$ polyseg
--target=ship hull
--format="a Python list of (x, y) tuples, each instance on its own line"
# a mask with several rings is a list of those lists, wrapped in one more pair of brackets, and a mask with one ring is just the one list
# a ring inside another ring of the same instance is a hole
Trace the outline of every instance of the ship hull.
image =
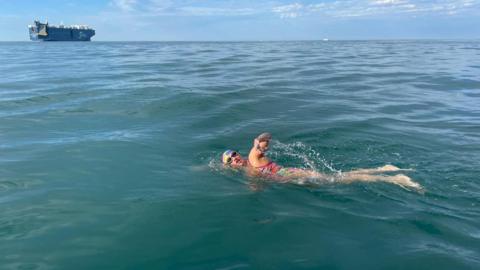
[(51, 27), (47, 24), (42, 24), (36, 23), (36, 25), (29, 28), (30, 40), (35, 41), (91, 41), (91, 37), (95, 35), (95, 30), (91, 29), (81, 29), (69, 28), (55, 27)]

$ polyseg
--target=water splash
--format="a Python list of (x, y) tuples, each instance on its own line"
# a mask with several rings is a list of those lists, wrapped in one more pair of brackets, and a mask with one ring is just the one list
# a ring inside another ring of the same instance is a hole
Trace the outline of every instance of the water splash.
[(269, 155), (275, 159), (287, 156), (295, 159), (301, 163), (304, 168), (313, 170), (318, 171), (323, 171), (323, 167), (332, 173), (341, 174), (341, 170), (334, 169), (333, 164), (328, 162), (323, 158), (321, 154), (311, 147), (306, 145), (301, 142), (295, 142), (286, 144), (281, 142), (277, 140), (273, 140), (272, 148)]

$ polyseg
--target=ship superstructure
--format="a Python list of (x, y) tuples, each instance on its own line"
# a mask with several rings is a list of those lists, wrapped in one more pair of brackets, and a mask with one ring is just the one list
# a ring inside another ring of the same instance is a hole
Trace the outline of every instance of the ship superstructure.
[(55, 25), (49, 25), (48, 22), (42, 23), (35, 19), (34, 25), (28, 25), (30, 39), (34, 41), (90, 41), (91, 37), (95, 35), (95, 30), (91, 28), (86, 25), (74, 25), (66, 26), (62, 24), (57, 26)]

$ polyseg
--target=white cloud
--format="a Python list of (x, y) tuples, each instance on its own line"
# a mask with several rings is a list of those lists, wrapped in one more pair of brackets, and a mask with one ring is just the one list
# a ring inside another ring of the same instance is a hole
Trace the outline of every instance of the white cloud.
[[(255, 7), (241, 6), (237, 4), (234, 5), (226, 3), (213, 6), (207, 2), (184, 1), (162, 0), (111, 0), (110, 5), (120, 10), (140, 17), (163, 16), (176, 16), (174, 15), (183, 16), (242, 16), (256, 14), (262, 11)], [(191, 5), (195, 3), (197, 5)]]
[(254, 14), (257, 12), (253, 9), (249, 8), (224, 8), (204, 7), (200, 7), (189, 6), (183, 7), (178, 9), (182, 15), (193, 16), (241, 16)]
[(301, 0), (281, 5), (275, 5), (274, 2), (264, 2), (232, 0), (223, 2), (209, 1), (183, 0), (111, 0), (110, 4), (118, 10), (140, 17), (167, 16), (239, 16), (275, 14), (282, 18), (294, 19), (304, 16), (316, 16), (337, 18), (348, 17), (365, 17), (411, 13), (418, 15), (425, 14), (441, 14), (448, 15), (459, 14), (471, 10), (480, 11), (480, 0), (438, 0), (432, 1), (400, 0), (350, 0), (326, 1), (320, 0), (316, 3), (311, 1), (307, 4)]
[(344, 0), (346, 1), (323, 2), (316, 4), (310, 4), (306, 5), (299, 2), (273, 7), (272, 12), (278, 15), (282, 18), (296, 18), (302, 16), (313, 16), (334, 17), (338, 18), (345, 17), (368, 17), (382, 15), (389, 15), (410, 13), (421, 14), (436, 14), (451, 15), (473, 10), (480, 11), (480, 0), (441, 0), (426, 2), (428, 1), (394, 0)]
[(403, 4), (407, 2), (408, 1), (402, 0), (375, 0), (371, 1), (372, 4), (381, 5), (394, 5)]
[(132, 11), (134, 10), (134, 6), (137, 4), (137, 0), (114, 0), (110, 2), (111, 4), (112, 5), (121, 10), (127, 12)]
[(292, 3), (294, 4), (284, 5), (271, 8), (273, 12), (279, 14), (281, 18), (295, 18), (299, 16), (300, 16), (303, 11), (304, 7), (302, 4), (298, 3)]
[(476, 0), (464, 0), (463, 3), (460, 3), (464, 5), (462, 6), (469, 7), (467, 6), (472, 6), (476, 4), (478, 4)]

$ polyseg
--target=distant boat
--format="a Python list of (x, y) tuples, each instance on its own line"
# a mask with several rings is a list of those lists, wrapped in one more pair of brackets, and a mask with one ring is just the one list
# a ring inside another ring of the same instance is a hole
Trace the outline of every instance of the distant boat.
[(329, 39), (328, 38), (324, 38), (323, 41), (329, 41)]
[(85, 25), (77, 25), (65, 26), (62, 24), (58, 26), (53, 25), (49, 25), (48, 22), (42, 23), (35, 19), (34, 25), (28, 25), (30, 40), (35, 41), (90, 41), (91, 37), (95, 35), (95, 30)]

